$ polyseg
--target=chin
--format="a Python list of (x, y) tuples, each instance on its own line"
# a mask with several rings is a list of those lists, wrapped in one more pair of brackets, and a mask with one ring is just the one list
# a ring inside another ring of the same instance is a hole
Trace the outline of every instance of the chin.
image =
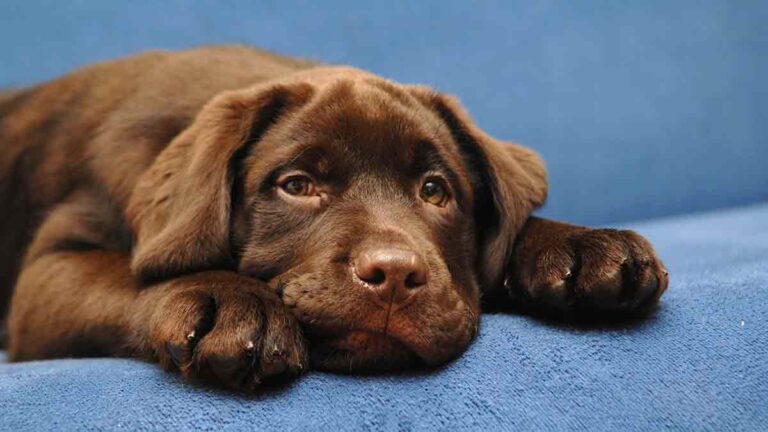
[(417, 368), (424, 366), (423, 360), (412, 350), (396, 338), (379, 332), (357, 330), (329, 336), (310, 336), (310, 354), (311, 364), (314, 369), (338, 373), (365, 374), (389, 372)]

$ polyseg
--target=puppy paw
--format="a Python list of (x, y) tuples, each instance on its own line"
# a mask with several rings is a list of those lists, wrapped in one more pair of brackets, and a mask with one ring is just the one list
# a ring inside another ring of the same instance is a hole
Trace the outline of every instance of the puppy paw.
[(536, 245), (526, 245), (527, 252), (514, 257), (512, 275), (505, 283), (511, 295), (541, 306), (545, 309), (568, 311), (624, 312), (637, 310), (655, 304), (668, 285), (668, 273), (646, 239), (631, 230), (593, 229), (574, 227), (570, 230), (560, 230), (551, 235), (541, 237)]
[(296, 320), (286, 309), (279, 298), (254, 281), (243, 282), (241, 278), (225, 281), (226, 286), (221, 286), (221, 281), (200, 279), (189, 282), (191, 277), (172, 282), (176, 285), (190, 285), (171, 288), (157, 303), (149, 319), (146, 338), (153, 356), (168, 370), (176, 370), (188, 378), (240, 390), (250, 391), (264, 382), (283, 380), (298, 376), (308, 365), (308, 355), (304, 337)]

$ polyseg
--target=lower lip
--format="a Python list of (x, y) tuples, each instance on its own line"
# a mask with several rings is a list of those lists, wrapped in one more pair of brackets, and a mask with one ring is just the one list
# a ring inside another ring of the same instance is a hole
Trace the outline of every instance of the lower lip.
[(398, 340), (390, 335), (380, 332), (364, 330), (354, 330), (346, 333), (340, 336), (340, 339), (348, 340), (358, 338), (365, 338), (378, 341), (399, 342)]
[(336, 340), (338, 344), (348, 349), (353, 350), (364, 348), (369, 348), (374, 345), (395, 345), (406, 349), (410, 351), (406, 344), (399, 339), (391, 335), (376, 331), (360, 330), (354, 330), (338, 335)]

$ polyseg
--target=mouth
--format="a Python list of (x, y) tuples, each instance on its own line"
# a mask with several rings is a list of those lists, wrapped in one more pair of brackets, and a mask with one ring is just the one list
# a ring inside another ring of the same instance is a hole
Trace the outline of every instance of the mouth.
[(358, 286), (343, 283), (329, 284), (324, 281), (337, 279), (339, 275), (329, 275), (297, 270), (288, 278), (283, 277), (273, 279), (268, 283), (276, 285), (275, 290), (301, 325), (310, 347), (310, 361), (313, 369), (341, 373), (374, 373), (437, 366), (455, 357), (467, 346), (472, 336), (472, 314), (456, 294), (438, 298), (423, 296), (394, 311), (372, 301), (369, 294)]

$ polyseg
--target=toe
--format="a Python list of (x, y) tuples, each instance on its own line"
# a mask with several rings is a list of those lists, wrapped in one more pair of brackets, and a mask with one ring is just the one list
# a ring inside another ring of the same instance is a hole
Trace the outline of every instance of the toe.
[(635, 308), (642, 304), (656, 293), (659, 287), (659, 280), (656, 273), (647, 260), (636, 265), (633, 281), (629, 281), (635, 286), (629, 298), (629, 306), (634, 309)]
[(215, 307), (210, 297), (193, 292), (173, 297), (170, 301), (174, 307), (170, 316), (158, 318), (163, 323), (156, 327), (151, 336), (154, 342), (156, 355), (161, 365), (165, 368), (182, 370), (189, 367), (193, 360), (194, 353), (197, 343), (211, 331), (215, 314)]
[(597, 276), (590, 279), (585, 278), (579, 286), (580, 298), (586, 306), (591, 308), (608, 310), (620, 308), (622, 306), (621, 297), (623, 286), (623, 278), (621, 265), (611, 265)]
[(308, 356), (302, 331), (295, 318), (286, 311), (282, 305), (277, 305), (267, 313), (267, 326), (262, 341), (259, 360), (259, 368), (258, 375), (263, 380), (285, 375), (290, 376), (295, 376), (302, 372), (308, 363)]

